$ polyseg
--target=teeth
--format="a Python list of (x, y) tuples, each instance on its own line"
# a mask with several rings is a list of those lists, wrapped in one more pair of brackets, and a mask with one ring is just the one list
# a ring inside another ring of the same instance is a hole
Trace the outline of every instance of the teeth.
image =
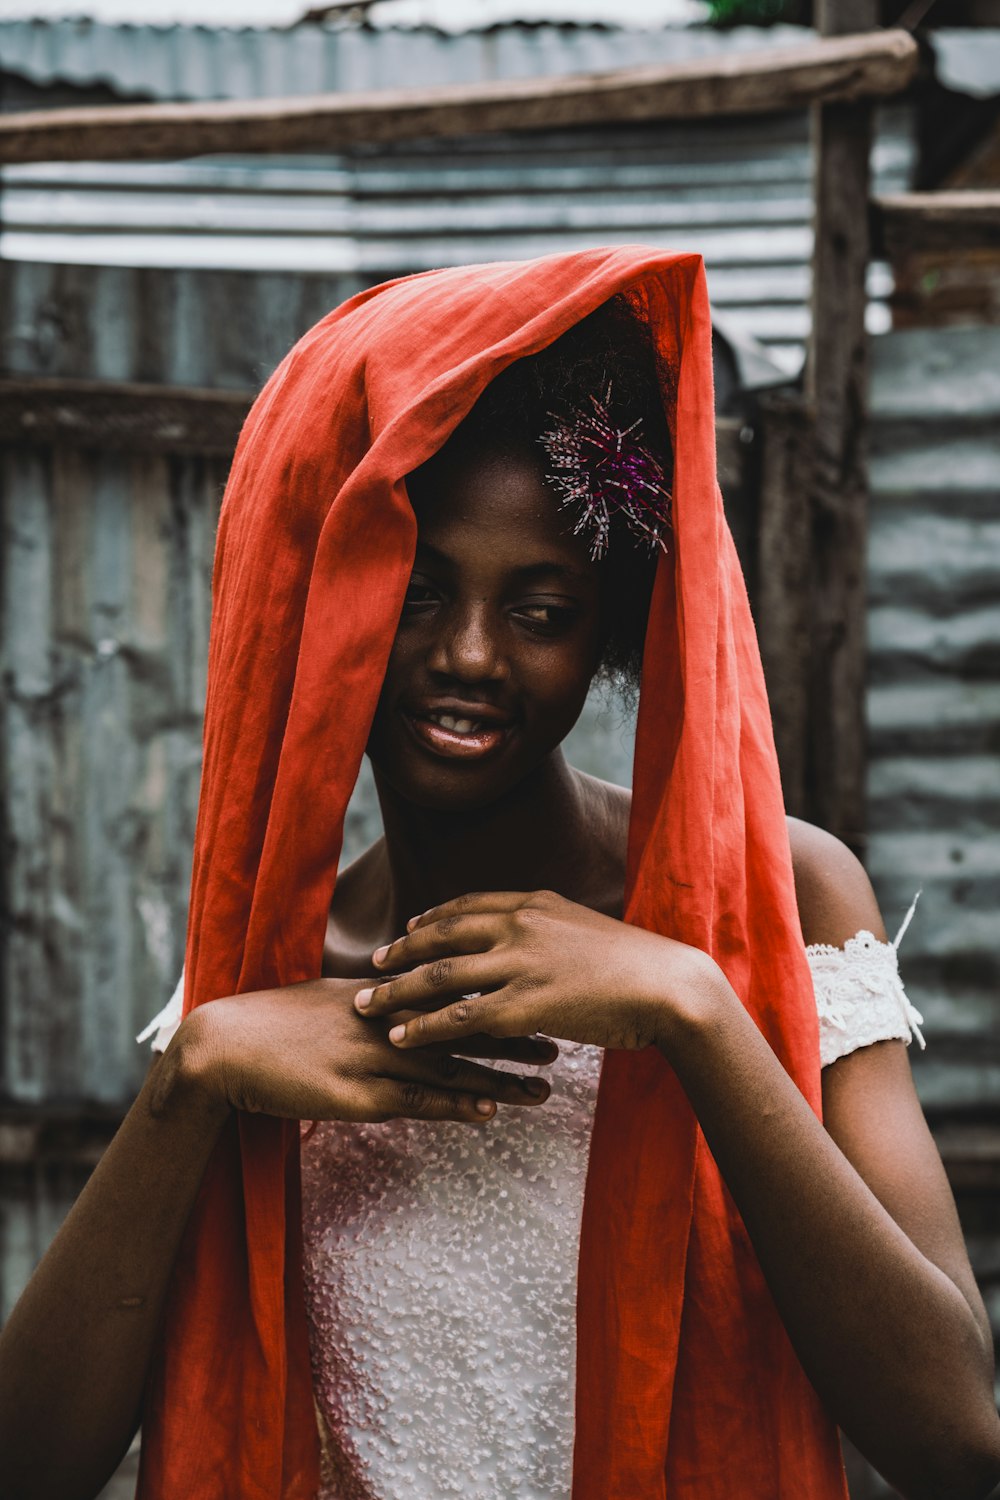
[(431, 716), (440, 726), (452, 732), (466, 734), (471, 732), (478, 727), (478, 722), (465, 718), (460, 718), (444, 713)]

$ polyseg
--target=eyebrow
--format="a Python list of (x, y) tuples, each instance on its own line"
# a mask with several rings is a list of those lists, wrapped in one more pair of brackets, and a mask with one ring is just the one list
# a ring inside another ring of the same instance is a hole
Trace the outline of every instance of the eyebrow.
[[(518, 581), (526, 584), (548, 577), (556, 576), (576, 583), (582, 586), (588, 586), (592, 583), (591, 575), (577, 568), (554, 561), (541, 561), (517, 567), (513, 572)], [(456, 567), (452, 558), (429, 543), (418, 539), (417, 546), (417, 555), (425, 554), (438, 563), (450, 568)]]

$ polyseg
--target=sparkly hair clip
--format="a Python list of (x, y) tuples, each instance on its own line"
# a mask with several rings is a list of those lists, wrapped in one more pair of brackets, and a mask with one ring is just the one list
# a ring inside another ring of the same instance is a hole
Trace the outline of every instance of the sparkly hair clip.
[(599, 560), (607, 550), (612, 518), (619, 514), (633, 533), (653, 548), (667, 549), (665, 534), (671, 523), (671, 493), (663, 468), (655, 456), (638, 439), (642, 417), (623, 429), (616, 426), (609, 411), (611, 388), (610, 383), (603, 399), (590, 395), (592, 411), (577, 408), (567, 419), (550, 412), (557, 424), (538, 438), (554, 468), (546, 476), (560, 493), (560, 508), (576, 508), (579, 512), (573, 533), (592, 532), (591, 557)]

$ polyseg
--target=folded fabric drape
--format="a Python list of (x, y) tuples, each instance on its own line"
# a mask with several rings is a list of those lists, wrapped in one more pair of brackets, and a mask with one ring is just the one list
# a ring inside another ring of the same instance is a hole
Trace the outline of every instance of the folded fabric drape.
[[(514, 360), (538, 351), (610, 297), (624, 292), (652, 328), (664, 371), (663, 397), (675, 447), (672, 547), (659, 566), (647, 634), (639, 710), (625, 919), (711, 952), (814, 1109), (820, 1104), (816, 1009), (802, 943), (768, 709), (748, 602), (716, 485), (710, 315), (701, 257), (629, 246), (428, 273), (385, 284), (351, 298), (303, 337), (266, 385), (242, 431), (223, 505), (216, 552), (202, 787), (196, 832), (184, 1009), (227, 995), (318, 977), (348, 798), (355, 783), (412, 564), (416, 531), (404, 477), (438, 449), (492, 378)], [(598, 1096), (584, 1208), (578, 1306), (577, 1428), (573, 1500), (844, 1499), (837, 1435), (788, 1343), (745, 1232), (678, 1082), (659, 1051), (608, 1053)], [(297, 1128), (265, 1117), (242, 1117), (218, 1147), (185, 1239), (147, 1399), (140, 1487), (143, 1500), (305, 1500), (317, 1489), (316, 1443), (302, 1287)]]

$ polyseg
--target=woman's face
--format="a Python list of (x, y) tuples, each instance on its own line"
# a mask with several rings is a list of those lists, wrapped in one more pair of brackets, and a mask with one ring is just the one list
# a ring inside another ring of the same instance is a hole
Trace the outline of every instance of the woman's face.
[(455, 811), (490, 805), (539, 765), (564, 738), (580, 714), (600, 653), (599, 569), (589, 558), (586, 539), (570, 534), (570, 520), (543, 481), (541, 468), (531, 455), (478, 457), (444, 452), (409, 477), (408, 489), (419, 523), (415, 563), (367, 748), (376, 771), (403, 798), (423, 807)]

